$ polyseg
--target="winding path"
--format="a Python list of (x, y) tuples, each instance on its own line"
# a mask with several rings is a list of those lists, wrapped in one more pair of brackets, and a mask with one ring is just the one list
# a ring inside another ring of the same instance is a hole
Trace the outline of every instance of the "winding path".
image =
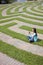
[(7, 56), (7, 55), (0, 52), (0, 65), (25, 65), (25, 64), (18, 61), (14, 59)]
[(8, 44), (12, 45), (20, 49), (24, 50), (28, 52), (30, 52), (37, 55), (43, 56), (43, 47), (36, 45), (35, 45), (28, 43), (25, 42), (15, 38), (13, 38), (5, 34), (0, 32), (0, 40), (2, 40), (2, 41), (7, 43)]
[[(28, 35), (30, 34), (27, 32), (30, 32), (23, 29), (20, 29), (21, 26), (24, 26), (33, 27), (31, 28), (36, 27), (38, 29), (39, 29), (43, 30), (43, 26), (36, 25), (23, 22), (24, 21), (14, 20), (13, 19), (14, 18), (19, 18), (24, 19), (30, 21), (37, 22), (43, 24), (43, 21), (39, 19), (43, 19), (43, 15), (41, 12), (43, 12), (43, 11), (38, 8), (39, 7), (35, 5), (35, 8), (33, 4), (33, 6), (32, 5), (28, 7), (28, 3), (26, 6), (23, 4), (22, 5), (20, 4), (16, 7), (14, 8), (13, 4), (14, 5), (13, 3), (11, 8), (10, 6), (11, 6), (10, 4), (9, 7), (5, 8), (6, 9), (0, 8), (3, 9), (2, 13), (2, 17), (3, 15), (4, 17), (7, 16), (12, 16), (12, 17), (1, 19), (0, 20), (1, 21), (12, 19), (12, 20), (13, 21), (11, 21), (0, 23), (0, 26), (5, 26), (3, 25), (9, 24), (14, 22), (17, 23), (17, 24), (10, 27), (8, 27), (8, 29), (14, 32), (16, 32), (27, 36)], [(13, 38), (10, 36), (2, 32), (0, 32), (0, 40), (2, 40), (2, 41), (7, 43), (8, 44), (12, 45), (20, 49), (24, 50), (28, 52), (32, 52), (31, 53), (36, 55), (43, 56), (43, 47), (38, 45), (31, 44), (15, 38)], [(9, 57), (6, 55), (0, 52), (0, 65), (25, 65), (25, 64), (18, 61)], [(43, 40), (43, 34), (39, 34), (38, 32), (38, 38), (42, 40)], [(38, 14), (37, 16), (32, 14), (28, 14), (27, 12), (24, 12), (24, 7), (26, 11), (33, 13)], [(20, 12), (20, 15), (16, 16), (15, 16), (14, 12), (16, 11), (16, 8), (19, 14)], [(8, 14), (7, 13), (8, 9), (9, 10), (11, 11), (9, 12), (13, 14)], [(32, 8), (32, 6), (34, 10), (30, 9)], [(42, 11), (40, 12), (36, 12), (38, 11)], [(38, 16), (38, 15), (42, 15), (42, 16)], [(29, 18), (28, 18), (29, 16), (31, 17)], [(31, 18), (32, 16), (33, 18), (33, 19)], [(35, 19), (36, 17), (38, 19)], [(23, 17), (22, 14), (24, 15)], [(27, 16), (28, 16), (28, 17), (24, 17)], [(36, 11), (34, 11), (35, 9)], [(17, 3), (16, 2), (16, 4), (17, 4)], [(35, 17), (35, 18), (34, 18), (34, 17)]]

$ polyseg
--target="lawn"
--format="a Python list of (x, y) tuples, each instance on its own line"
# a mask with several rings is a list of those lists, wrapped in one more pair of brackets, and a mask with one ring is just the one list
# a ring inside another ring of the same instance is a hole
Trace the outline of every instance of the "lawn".
[[(28, 39), (27, 36), (25, 34), (21, 34), (21, 33), (16, 32), (9, 29), (9, 27), (12, 27), (12, 26), (18, 26), (20, 30), (21, 29), (22, 30), (30, 31), (31, 32), (32, 31), (32, 27), (31, 26), (25, 26), (25, 25), (22, 25), (22, 23), (27, 24), (29, 25), (30, 24), (31, 25), (32, 24), (32, 25), (37, 25), (38, 26), (37, 31), (38, 33), (43, 35), (43, 29), (41, 29), (41, 27), (43, 28), (43, 12), (42, 12), (43, 9), (42, 9), (43, 8), (42, 5), (39, 3), (38, 2), (31, 2), (29, 1), (29, 2), (25, 2), (25, 3), (12, 3), (12, 4), (4, 5), (3, 6), (2, 5), (0, 7), (2, 7), (0, 8), (0, 32), (4, 33), (5, 34), (13, 38), (15, 38), (22, 41), (25, 43), (26, 42), (31, 45), (31, 44)], [(26, 51), (17, 48), (18, 48), (12, 45), (8, 44), (8, 42), (6, 43), (3, 40), (1, 40), (1, 38), (0, 38), (0, 52), (1, 52), (7, 55), (12, 58), (18, 60), (18, 61), (25, 63), (26, 65), (43, 65), (43, 56), (40, 56), (40, 55), (35, 55), (35, 54), (29, 52), (26, 52)], [(34, 42), (32, 43), (32, 45), (36, 45), (36, 46), (43, 47), (43, 40), (39, 40), (40, 41)], [(6, 16), (2, 16), (2, 11), (8, 8), (8, 10), (6, 11), (6, 14), (7, 14)], [(27, 11), (27, 8), (31, 7), (31, 11)], [(34, 7), (37, 7), (37, 5), (39, 10), (35, 10)], [(11, 13), (11, 10), (13, 10), (14, 7), (15, 9), (13, 13)], [(29, 15), (23, 14), (23, 13), (26, 13), (29, 14)], [(19, 10), (22, 10), (20, 13)], [(34, 12), (31, 12), (31, 11), (34, 11)], [(34, 12), (37, 12), (37, 13), (34, 13)], [(23, 6), (24, 8), (22, 8)], [(41, 13), (40, 15), (39, 13)], [(31, 15), (30, 17), (29, 15)], [(40, 26), (40, 29), (39, 26)], [(41, 10), (39, 11), (39, 10)], [(35, 20), (33, 21), (33, 20)], [(17, 21), (17, 23), (16, 22)], [(9, 22), (11, 22), (9, 23)], [(19, 22), (21, 22), (19, 23)], [(21, 23), (21, 25), (20, 24)], [(2, 24), (4, 24), (2, 25)], [(19, 6), (19, 7), (18, 6)], [(2, 8), (2, 9), (1, 8)], [(10, 16), (9, 15), (10, 15)], [(40, 21), (40, 22), (39, 22)], [(21, 25), (22, 25), (22, 26)], [(20, 26), (20, 27), (19, 27)]]
[(2, 53), (6, 54), (12, 58), (13, 58), (20, 61), (21, 62), (25, 63), (27, 65), (35, 65), (33, 64), (38, 65), (43, 65), (43, 57), (39, 56), (33, 54), (19, 49), (6, 43), (1, 41), (0, 42), (0, 52), (4, 52)]

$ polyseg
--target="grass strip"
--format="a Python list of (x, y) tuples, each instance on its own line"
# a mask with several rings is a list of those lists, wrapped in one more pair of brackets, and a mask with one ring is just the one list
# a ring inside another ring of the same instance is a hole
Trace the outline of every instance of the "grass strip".
[(28, 11), (30, 12), (28, 12), (25, 7), (24, 9), (22, 10), (28, 14), (31, 14), (37, 16), (42, 16), (43, 18), (43, 15), (32, 12)]
[[(8, 27), (13, 26), (15, 24), (10, 24), (12, 23), (8, 24), (4, 26), (0, 26), (0, 32), (2, 32), (14, 38), (19, 39), (28, 43), (29, 43), (29, 41), (27, 37), (27, 36), (24, 35), (20, 33), (15, 32), (8, 29)], [(33, 44), (43, 46), (43, 40), (40, 40), (40, 41), (32, 43)]]
[(43, 18), (38, 18), (30, 16), (23, 14), (19, 14), (24, 17), (33, 19), (43, 21)]
[(0, 23), (3, 23), (8, 22), (14, 20), (15, 20), (15, 18), (11, 18), (11, 19), (0, 21)]
[(38, 13), (39, 13), (43, 14), (43, 12), (40, 10), (39, 10), (32, 8), (32, 10)]
[(12, 58), (24, 63), (27, 65), (35, 65), (33, 64), (38, 65), (43, 65), (43, 57), (36, 55), (32, 54), (32, 53), (21, 50), (15, 47), (8, 44), (4, 42), (0, 41), (0, 52), (4, 53), (5, 54), (6, 54)]
[[(28, 31), (32, 31), (32, 27), (26, 26), (21, 26), (20, 28)], [(41, 34), (43, 34), (43, 30), (39, 29), (37, 29), (37, 32)]]
[(41, 26), (43, 26), (43, 23), (40, 23), (31, 21), (21, 18), (14, 18), (17, 20), (27, 23), (36, 25)]

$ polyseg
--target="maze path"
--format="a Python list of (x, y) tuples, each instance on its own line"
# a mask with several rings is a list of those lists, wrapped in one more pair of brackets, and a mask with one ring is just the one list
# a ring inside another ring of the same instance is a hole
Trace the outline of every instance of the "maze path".
[(41, 12), (42, 14), (43, 10), (38, 9), (38, 6), (33, 9), (37, 11), (37, 12)]
[[(43, 27), (35, 25), (22, 22), (21, 21), (13, 20), (14, 21), (10, 21), (5, 23), (0, 24), (2, 26), (13, 22), (17, 23), (17, 25), (11, 26), (9, 29), (16, 32), (26, 35), (30, 35), (29, 34), (28, 32), (30, 31), (27, 31), (19, 29), (21, 27), (19, 26), (24, 26), (35, 27), (39, 29), (42, 29), (43, 31)], [(39, 39), (42, 39), (43, 41), (43, 34), (38, 34)]]
[(8, 17), (10, 18), (0, 19), (0, 21), (2, 21), (7, 20), (15, 17)]
[(29, 11), (33, 13), (39, 14), (43, 15), (43, 14), (39, 13), (40, 12), (36, 12), (30, 9), (32, 8), (31, 6), (29, 10), (29, 8), (27, 8), (27, 11)]
[[(41, 21), (39, 21), (32, 19), (26, 19), (28, 20), (33, 20), (35, 23), (36, 21), (41, 23)], [(37, 26), (35, 27), (43, 29), (43, 27)], [(18, 17), (20, 18), (25, 19), (27, 18), (22, 17)], [(21, 10), (25, 7), (19, 9), (21, 9)], [(42, 23), (43, 23), (43, 22), (42, 21)], [(33, 27), (33, 26), (32, 25), (32, 27)]]
[(22, 14), (33, 17), (40, 18), (42, 19), (43, 17), (39, 16), (34, 16), (36, 15), (29, 14), (25, 12), (24, 13), (20, 13)]
[[(28, 14), (32, 14), (32, 15), (37, 16), (37, 15), (40, 16), (41, 15), (41, 16), (43, 15), (42, 13), (36, 12), (35, 11), (34, 12), (32, 11), (37, 6), (33, 7), (33, 9), (32, 9), (32, 6), (26, 8), (24, 8), (24, 11), (29, 13)], [(41, 14), (42, 14), (42, 15)]]
[[(8, 8), (3, 9), (2, 14), (2, 16), (12, 16), (7, 14), (7, 10), (13, 7), (14, 7), (15, 4), (12, 4), (8, 6)], [(11, 6), (11, 7), (10, 8), (10, 6)], [(13, 15), (13, 14), (12, 13), (12, 15)]]
[(24, 63), (20, 63), (20, 62), (16, 60), (11, 58), (4, 54), (0, 52), (0, 65), (26, 65)]
[(34, 19), (28, 18), (21, 16), (18, 17), (20, 18), (31, 21), (36, 22), (43, 23), (43, 21), (36, 20)]
[[(30, 34), (28, 32), (30, 31), (27, 31), (19, 29), (21, 26), (27, 26), (35, 28), (33, 27), (35, 27), (39, 29), (43, 29), (43, 28), (41, 28), (38, 26), (37, 26), (30, 24), (25, 23), (18, 21), (15, 20), (16, 24), (17, 23), (19, 24), (9, 27), (10, 30), (23, 34), (28, 36)], [(38, 38), (39, 36), (39, 39), (42, 39), (43, 41), (43, 34), (39, 34)]]
[(12, 9), (11, 8), (11, 13), (14, 13), (16, 8), (18, 8), (22, 6), (20, 5), (16, 7)]
[(11, 16), (6, 14), (8, 13), (6, 13), (9, 8), (12, 8), (10, 7), (8, 8), (3, 10), (2, 12), (2, 16)]
[(34, 13), (41, 15), (43, 15), (42, 13), (38, 13), (34, 11), (31, 10), (31, 6), (29, 10), (29, 8), (25, 9), (29, 12)]
[[(31, 4), (31, 5), (28, 4), (26, 5), (26, 3), (25, 4), (21, 4), (19, 3), (19, 4), (17, 4), (17, 8), (15, 4), (15, 7), (14, 7), (14, 4), (11, 5), (9, 5), (9, 7), (6, 7), (5, 9), (2, 10), (1, 14), (2, 13), (2, 17), (6, 17), (6, 16), (9, 16), (9, 18), (0, 19), (0, 21), (9, 20), (9, 19), (12, 19), (12, 21), (4, 22), (0, 24), (0, 26), (4, 27), (6, 24), (9, 24), (15, 22), (18, 24), (14, 25), (7, 28), (9, 30), (13, 31), (13, 32), (19, 33), (19, 34), (22, 34), (24, 35), (27, 36), (27, 35), (30, 35), (28, 34), (29, 31), (23, 30), (23, 29), (20, 29), (21, 26), (24, 26), (24, 25), (29, 27), (31, 27), (31, 28), (34, 27), (38, 29), (40, 29), (43, 30), (43, 26), (40, 26), (40, 25), (34, 25), (35, 24), (25, 23), (25, 21), (24, 22), (23, 21), (16, 20), (17, 17), (18, 19), (24, 19), (30, 21), (36, 22), (41, 24), (42, 23), (43, 24), (43, 10), (42, 9), (39, 9), (40, 6), (38, 5), (36, 6), (36, 4), (33, 5)], [(34, 44), (30, 44), (31, 43), (26, 42), (16, 38), (14, 38), (12, 36), (10, 36), (0, 31), (0, 40), (2, 40), (3, 42), (5, 42), (18, 48), (27, 51), (27, 52), (31, 52), (32, 54), (39, 55), (39, 56), (43, 56), (43, 47), (37, 45), (34, 45)], [(43, 34), (40, 34), (38, 33), (38, 37), (39, 37), (39, 39), (43, 40)], [(15, 16), (15, 14), (20, 14), (18, 16)], [(15, 18), (15, 20), (12, 19), (12, 18)], [(25, 16), (28, 16), (28, 17), (25, 17)], [(28, 11), (29, 13), (26, 12)], [(39, 6), (38, 8), (37, 6)], [(12, 16), (11, 18), (10, 16)], [(22, 65), (21, 63), (20, 65)], [(33, 14), (30, 14), (33, 13)], [(17, 61), (18, 64), (18, 61)], [(32, 8), (33, 7), (33, 9)], [(24, 9), (26, 9), (24, 10)], [(17, 11), (17, 13), (16, 12)], [(38, 12), (38, 11), (40, 11)], [(32, 12), (30, 13), (30, 12)], [(7, 13), (9, 13), (7, 14)], [(35, 15), (35, 14), (37, 14)], [(1, 55), (3, 55), (1, 54)], [(17, 64), (17, 65), (19, 65)], [(23, 16), (24, 15), (24, 16)], [(41, 16), (40, 15), (41, 15)], [(28, 18), (29, 17), (29, 18)], [(33, 17), (33, 18), (32, 18)], [(8, 31), (9, 32), (9, 31)], [(15, 62), (16, 63), (16, 62)]]
[(0, 40), (2, 40), (2, 41), (14, 46), (20, 49), (24, 50), (28, 52), (30, 52), (37, 55), (43, 56), (43, 47), (40, 47), (40, 46), (27, 43), (18, 39), (13, 38), (3, 33), (0, 33)]

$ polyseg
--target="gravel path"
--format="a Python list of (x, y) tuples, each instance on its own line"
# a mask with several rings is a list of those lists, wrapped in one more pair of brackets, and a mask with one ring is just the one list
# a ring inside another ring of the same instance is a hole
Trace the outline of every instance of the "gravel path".
[(40, 14), (38, 15), (43, 15), (42, 13), (39, 13), (31, 10), (32, 7), (29, 8), (31, 9), (27, 8), (25, 9), (28, 11), (29, 13), (29, 11), (33, 13)]
[[(30, 32), (19, 28), (22, 26), (27, 26), (32, 28), (36, 27), (38, 29), (42, 29), (43, 31), (43, 28), (40, 26), (35, 25), (31, 24), (25, 23), (21, 21), (15, 20), (10, 21), (5, 23), (1, 23), (0, 26), (5, 26), (3, 25), (9, 24), (14, 22), (18, 24), (12, 26), (7, 29), (9, 29), (15, 32), (17, 32), (21, 34), (23, 34), (27, 36), (30, 34), (27, 32)], [(43, 40), (43, 34), (39, 34), (38, 32), (38, 38)]]
[(30, 52), (37, 55), (43, 56), (43, 47), (36, 45), (32, 45), (34, 44), (27, 43), (18, 39), (10, 37), (10, 36), (0, 32), (0, 40), (2, 40), (2, 41), (14, 46), (20, 49), (24, 50), (28, 52)]
[(8, 20), (13, 18), (17, 18), (19, 16), (14, 16), (12, 17), (0, 19), (0, 21)]
[(7, 55), (0, 52), (0, 65), (25, 65), (25, 64), (18, 61), (7, 56)]
[[(21, 17), (23, 19), (30, 21), (36, 22), (43, 23), (43, 21), (30, 18), (22, 17), (24, 16), (18, 16)], [(25, 14), (24, 14), (24, 15), (28, 16)]]
[[(19, 28), (22, 26), (28, 26), (33, 28), (36, 27), (38, 29), (41, 27), (39, 26), (26, 23), (16, 20), (14, 21), (18, 24), (13, 26), (12, 26), (7, 29), (9, 29), (15, 32), (17, 32), (21, 34), (23, 34), (27, 36), (30, 34), (27, 32), (30, 32)], [(43, 34), (38, 34), (38, 38), (43, 40)], [(43, 28), (42, 27), (42, 29), (43, 29)]]
[(43, 10), (38, 9), (38, 6), (33, 8), (36, 9), (34, 10), (41, 12), (43, 12)]
[[(36, 16), (32, 14), (29, 14), (25, 12), (22, 12), (24, 13), (20, 13), (26, 15), (26, 16), (30, 16), (34, 18), (34, 17), (37, 18), (43, 19), (43, 17), (39, 16)], [(35, 20), (36, 20), (36, 19), (35, 18)], [(39, 21), (40, 21), (40, 20), (39, 19)]]
[(15, 9), (21, 7), (21, 5), (18, 6), (10, 10), (12, 11), (9, 12), (14, 13), (15, 11)]
[[(38, 45), (31, 44), (15, 38), (13, 38), (10, 36), (1, 32), (0, 32), (0, 40), (2, 40), (3, 42), (6, 42), (6, 43), (14, 46), (20, 49), (27, 51), (27, 52), (31, 52), (32, 54), (39, 55), (39, 56), (43, 56), (43, 47), (42, 46), (38, 46)], [(24, 4), (22, 4), (22, 6), (21, 6), (21, 4), (19, 4), (20, 5), (14, 8), (12, 8), (13, 7), (13, 3), (11, 8), (11, 5), (9, 5), (10, 6), (4, 9), (2, 12), (2, 16), (13, 16), (13, 17), (9, 17), (10, 18), (0, 19), (0, 21), (8, 20), (13, 18), (21, 18), (21, 19), (24, 19), (29, 21), (38, 22), (43, 24), (43, 21), (40, 20), (36, 20), (37, 19), (27, 18), (20, 15), (20, 16), (14, 16), (15, 14), (13, 14), (16, 10), (18, 8), (18, 13), (22, 14), (27, 16), (29, 16), (34, 18), (35, 17), (35, 18), (40, 18), (40, 19), (43, 19), (43, 17), (42, 16), (37, 16), (32, 14), (27, 14), (26, 12), (23, 12), (23, 9), (25, 8), (27, 12), (28, 11), (28, 12), (32, 12), (32, 13), (38, 14), (38, 15), (43, 15), (42, 13), (31, 10), (32, 6), (28, 7), (27, 5), (26, 6), (23, 6)], [(13, 31), (21, 34), (26, 35), (26, 36), (30, 34), (28, 33), (29, 31), (26, 31), (26, 30), (20, 29), (21, 26), (28, 26), (28, 27), (32, 27), (33, 28), (33, 27), (36, 27), (37, 29), (40, 29), (43, 30), (43, 26), (33, 25), (33, 24), (26, 23), (22, 21), (18, 21), (18, 20), (12, 20), (13, 21), (5, 22), (0, 24), (0, 26), (3, 26), (7, 24), (9, 24), (14, 22), (17, 23), (17, 25), (15, 25), (8, 28), (10, 30), (14, 31)], [(11, 58), (6, 55), (0, 52), (0, 65), (25, 65), (24, 63), (22, 63), (14, 59)], [(40, 34), (38, 33), (38, 37), (39, 39), (43, 40), (43, 34)], [(38, 9), (38, 6), (36, 6), (33, 9), (37, 10), (37, 11), (40, 11), (43, 12), (42, 10)], [(9, 15), (9, 14), (7, 14), (7, 11), (10, 10), (10, 13), (13, 13)], [(27, 9), (26, 6), (27, 6)], [(21, 7), (19, 8), (19, 7)], [(1, 9), (3, 9), (1, 8)], [(16, 3), (17, 4), (17, 3)], [(7, 5), (6, 6), (7, 6)], [(23, 7), (22, 6), (23, 6)]]

